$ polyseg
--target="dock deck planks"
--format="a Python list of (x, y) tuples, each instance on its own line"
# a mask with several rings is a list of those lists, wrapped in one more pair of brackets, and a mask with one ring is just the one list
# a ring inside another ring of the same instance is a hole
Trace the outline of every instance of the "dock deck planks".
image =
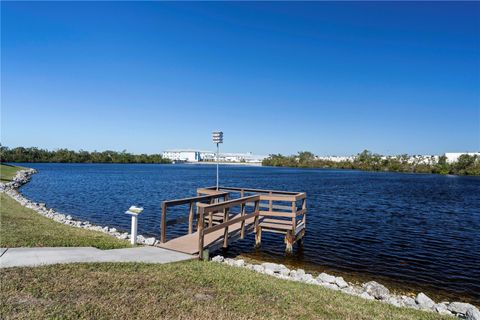
[[(176, 251), (189, 254), (194, 255), (199, 253), (198, 248), (199, 244), (199, 235), (198, 231), (196, 232), (179, 237), (158, 245), (159, 247)], [(204, 243), (204, 247), (207, 248), (223, 244), (224, 233), (224, 229), (221, 229), (205, 235)], [(241, 222), (230, 225), (229, 228), (229, 235), (234, 234), (239, 232), (241, 227)], [(249, 219), (245, 220), (245, 229), (248, 229), (254, 225), (254, 217)], [(238, 217), (240, 217), (240, 213), (230, 218), (231, 219)]]

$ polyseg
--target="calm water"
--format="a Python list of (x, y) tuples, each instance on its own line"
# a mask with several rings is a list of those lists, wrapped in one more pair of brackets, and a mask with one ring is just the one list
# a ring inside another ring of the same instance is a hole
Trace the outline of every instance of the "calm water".
[[(478, 303), (480, 299), (480, 177), (471, 177), (378, 173), (350, 171), (232, 166), (221, 166), (221, 185), (230, 186), (298, 191), (306, 191), (308, 196), (307, 234), (303, 248), (296, 248), (292, 256), (284, 257), (284, 246), (281, 236), (269, 233), (264, 234), (261, 250), (253, 250), (253, 235), (231, 246), (226, 253), (233, 254), (241, 253), (247, 257), (278, 261), (288, 264), (302, 266), (307, 269), (324, 270), (346, 274), (347, 279), (375, 279), (403, 289), (422, 290), (442, 298), (465, 299)], [(123, 213), (132, 204), (143, 205), (145, 209), (140, 218), (139, 233), (159, 237), (160, 215), (160, 204), (163, 200), (195, 195), (196, 188), (215, 185), (215, 167), (207, 165), (136, 165), (96, 164), (26, 164), (40, 171), (21, 191), (28, 197), (38, 202), (46, 202), (48, 206), (99, 225), (107, 225), (123, 230), (129, 230), (129, 217)], [(169, 237), (186, 231), (186, 225), (168, 229)]]

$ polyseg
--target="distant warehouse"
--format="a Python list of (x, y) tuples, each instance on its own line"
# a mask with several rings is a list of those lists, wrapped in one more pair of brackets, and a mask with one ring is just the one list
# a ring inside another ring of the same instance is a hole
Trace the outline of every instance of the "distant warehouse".
[(445, 156), (448, 163), (452, 163), (457, 162), (460, 156), (463, 155), (475, 156), (476, 155), (480, 157), (480, 152), (465, 152), (461, 153), (445, 153)]
[[(216, 160), (214, 152), (210, 151), (206, 151), (186, 149), (180, 149), (176, 150), (167, 150), (163, 152), (162, 156), (173, 161), (178, 162), (210, 162)], [(246, 163), (260, 163), (266, 156), (261, 156), (250, 153), (220, 153), (219, 156), (219, 162)]]

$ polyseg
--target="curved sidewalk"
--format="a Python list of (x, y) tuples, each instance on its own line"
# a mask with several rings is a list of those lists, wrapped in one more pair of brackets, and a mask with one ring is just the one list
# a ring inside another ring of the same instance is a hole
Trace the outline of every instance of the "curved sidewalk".
[(142, 247), (118, 249), (106, 250), (102, 250), (91, 247), (48, 247), (46, 248), (0, 248), (0, 268), (36, 266), (65, 263), (96, 262), (133, 262), (156, 263), (167, 263), (193, 259), (195, 256), (155, 247)]

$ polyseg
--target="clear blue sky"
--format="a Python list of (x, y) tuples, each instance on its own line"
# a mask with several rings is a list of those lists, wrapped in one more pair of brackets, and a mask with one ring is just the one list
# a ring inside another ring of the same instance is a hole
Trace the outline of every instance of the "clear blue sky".
[(291, 154), (304, 149), (319, 154), (355, 154), (366, 148), (384, 154), (417, 154), (480, 150), (480, 3), (411, 2), (331, 3), (177, 3), (143, 2), (3, 2), (1, 6), (1, 144), (9, 146), (35, 146), (52, 149), (61, 147), (89, 150), (109, 149), (153, 153), (169, 148), (189, 148), (212, 149), (211, 130), (222, 129), (225, 133), (224, 151), (250, 151), (260, 154), (278, 153)]

